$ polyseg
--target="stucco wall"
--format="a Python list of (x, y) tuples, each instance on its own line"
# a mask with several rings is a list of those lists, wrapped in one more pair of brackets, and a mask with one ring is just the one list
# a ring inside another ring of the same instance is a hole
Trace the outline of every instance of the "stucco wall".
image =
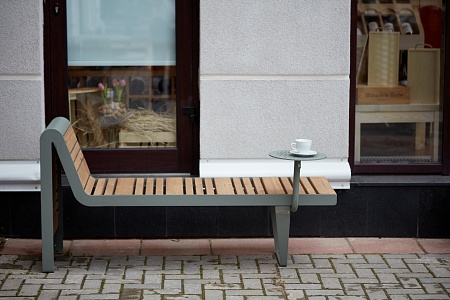
[(265, 158), (270, 150), (287, 148), (293, 139), (302, 137), (313, 139), (313, 148), (326, 153), (332, 158), (348, 158), (350, 35), (350, 0), (266, 0), (262, 1), (246, 0), (227, 0), (223, 1), (201, 1), (200, 20), (200, 90), (201, 112), (200, 146), (202, 159)]
[(43, 66), (43, 1), (16, 0), (12, 1), (0, 0), (1, 5), (0, 14), (0, 101), (1, 105), (0, 122), (0, 160), (26, 160), (39, 159), (39, 137), (44, 125), (44, 101)]

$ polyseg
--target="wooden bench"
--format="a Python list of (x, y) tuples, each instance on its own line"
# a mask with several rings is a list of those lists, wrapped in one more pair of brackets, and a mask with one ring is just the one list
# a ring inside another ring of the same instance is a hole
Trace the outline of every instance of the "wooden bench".
[[(275, 249), (279, 264), (285, 267), (287, 263), (290, 217), (292, 198), (292, 178), (285, 177), (221, 178), (165, 177), (111, 177), (105, 178), (92, 175), (85, 160), (74, 130), (67, 119), (60, 117), (53, 120), (41, 135), (40, 142), (42, 239), (42, 272), (54, 272), (54, 251), (62, 251), (63, 236), (61, 186), (61, 173), (56, 162), (58, 156), (75, 198), (82, 204), (88, 206), (269, 206), (275, 242)], [(337, 195), (325, 178), (314, 177), (312, 178), (301, 178), (301, 184), (299, 205), (336, 205)]]

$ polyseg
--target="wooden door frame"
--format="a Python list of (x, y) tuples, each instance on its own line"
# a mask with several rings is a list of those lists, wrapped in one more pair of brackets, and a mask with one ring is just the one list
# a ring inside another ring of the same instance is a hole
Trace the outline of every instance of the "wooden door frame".
[[(198, 69), (199, 63), (199, 0), (176, 0), (176, 35), (177, 45), (176, 58), (177, 62), (187, 62), (177, 64), (177, 144), (183, 146), (167, 150), (149, 149), (122, 149), (106, 150), (86, 149), (85, 156), (94, 173), (108, 173), (112, 172), (133, 173), (186, 173), (194, 175), (199, 175), (199, 105)], [(67, 31), (66, 0), (46, 0), (44, 4), (44, 70), (45, 92), (45, 113), (46, 125), (57, 116), (63, 116), (68, 117), (67, 72)], [(195, 117), (191, 115), (181, 115), (185, 107), (195, 111)], [(56, 4), (58, 8), (58, 13), (54, 12)]]

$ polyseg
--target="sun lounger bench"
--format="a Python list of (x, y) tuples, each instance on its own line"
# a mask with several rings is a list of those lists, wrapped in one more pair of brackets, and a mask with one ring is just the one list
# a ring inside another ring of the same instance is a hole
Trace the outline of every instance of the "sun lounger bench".
[[(61, 175), (56, 163), (58, 156), (72, 190), (74, 197), (82, 204), (88, 206), (265, 206), (270, 207), (276, 254), (280, 265), (285, 267), (287, 263), (290, 217), (292, 198), (292, 179), (287, 177), (283, 178), (274, 177), (234, 178), (153, 177), (117, 177), (100, 178), (92, 175), (85, 160), (74, 130), (67, 119), (59, 117), (52, 121), (42, 134), (40, 139), (42, 246), (42, 272), (54, 272), (54, 252), (62, 250), (63, 236), (62, 222)], [(338, 197), (325, 178), (301, 178), (299, 206), (314, 205), (335, 205)]]

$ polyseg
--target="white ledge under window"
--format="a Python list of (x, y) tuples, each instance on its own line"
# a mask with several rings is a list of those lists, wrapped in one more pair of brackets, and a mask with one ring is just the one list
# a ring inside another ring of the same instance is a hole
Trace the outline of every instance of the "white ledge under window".
[(40, 183), (40, 166), (39, 161), (35, 160), (28, 160), (26, 161), (0, 161), (0, 191), (40, 191), (41, 186)]
[[(271, 159), (202, 159), (200, 162), (200, 177), (265, 177), (267, 176), (288, 177), (293, 177), (293, 167), (294, 163), (291, 161), (287, 161)], [(347, 159), (327, 159), (319, 161), (312, 161), (302, 162), (301, 167), (301, 176), (322, 176), (326, 177), (334, 189), (350, 189), (351, 171)]]
[[(251, 177), (255, 176), (260, 177), (270, 176), (289, 177), (293, 176), (293, 162), (270, 159), (202, 159), (200, 162), (200, 177)], [(40, 165), (38, 160), (31, 160), (29, 161), (0, 161), (0, 191), (40, 191)], [(351, 173), (349, 165), (346, 159), (328, 159), (319, 161), (302, 162), (301, 169), (301, 176), (322, 176), (326, 177), (334, 189), (349, 189), (350, 185)]]

